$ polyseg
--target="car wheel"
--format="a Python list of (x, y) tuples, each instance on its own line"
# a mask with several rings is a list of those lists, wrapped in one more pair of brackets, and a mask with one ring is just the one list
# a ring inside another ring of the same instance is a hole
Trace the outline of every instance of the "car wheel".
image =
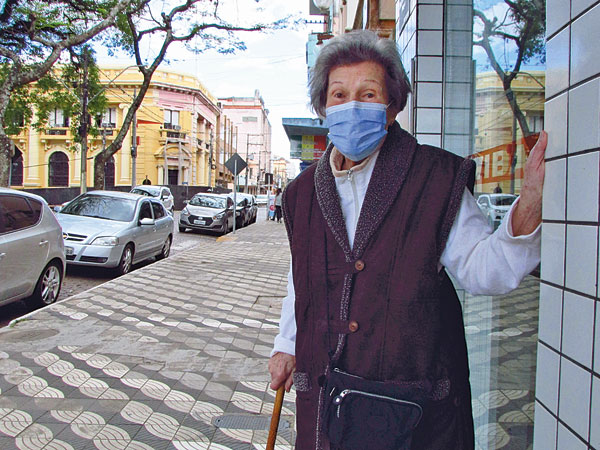
[(186, 232), (187, 228), (182, 226), (179, 226), (179, 232), (183, 232), (182, 233)]
[(219, 234), (224, 235), (226, 235), (228, 232), (229, 231), (228, 222), (225, 218), (224, 221), (219, 232)]
[(118, 266), (117, 267), (117, 271), (120, 275), (128, 274), (131, 270), (133, 258), (133, 254), (134, 254), (132, 245), (128, 244), (125, 248), (122, 255)]
[(162, 248), (160, 253), (156, 257), (158, 260), (163, 259), (168, 257), (170, 253), (171, 243), (171, 236), (168, 236)]
[(50, 262), (44, 269), (37, 282), (33, 295), (31, 296), (31, 300), (38, 305), (45, 306), (54, 303), (58, 297), (62, 283), (62, 269), (57, 262)]

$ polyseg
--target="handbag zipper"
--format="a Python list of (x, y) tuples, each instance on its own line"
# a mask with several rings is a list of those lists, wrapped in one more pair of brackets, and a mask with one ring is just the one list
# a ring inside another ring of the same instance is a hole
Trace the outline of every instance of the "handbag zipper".
[(419, 404), (410, 401), (398, 399), (392, 397), (376, 394), (355, 390), (349, 389), (345, 389), (338, 394), (333, 400), (333, 404), (337, 406), (336, 411), (336, 415), (339, 419), (339, 416), (341, 404), (346, 396), (350, 394), (362, 395), (368, 397), (375, 398), (412, 406), (416, 406), (420, 413), (419, 421), (423, 413), (422, 408)]

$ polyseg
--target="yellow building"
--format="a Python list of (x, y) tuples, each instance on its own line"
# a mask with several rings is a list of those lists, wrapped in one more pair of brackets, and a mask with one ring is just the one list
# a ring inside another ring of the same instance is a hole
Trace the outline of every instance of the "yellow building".
[[(181, 184), (229, 187), (234, 177), (224, 168), (223, 163), (235, 152), (234, 145), (236, 134), (235, 128), (223, 113), (217, 100), (194, 75), (157, 69), (141, 106), (137, 112), (137, 158), (132, 159), (132, 126), (123, 142), (123, 146), (106, 165), (106, 187), (132, 185), (132, 166), (135, 165), (135, 184), (140, 184), (146, 177), (154, 184)], [(11, 172), (11, 186), (33, 187), (80, 186), (80, 147), (74, 143), (68, 117), (64, 117), (61, 110), (55, 110), (50, 116), (47, 129), (39, 132), (29, 126), (13, 139), (16, 149)], [(101, 83), (105, 84), (108, 106), (103, 116), (95, 119), (101, 128), (100, 136), (88, 138), (87, 186), (93, 185), (93, 157), (110, 144), (117, 134), (134, 96), (140, 89), (142, 77), (135, 66), (126, 68), (101, 66)]]
[[(477, 162), (476, 190), (480, 192), (491, 192), (499, 186), (504, 193), (511, 192), (511, 183), (514, 187), (515, 193), (519, 193), (523, 174), (523, 169), (528, 153), (544, 125), (545, 71), (533, 71), (529, 72), (521, 72), (513, 81), (511, 85), (518, 103), (525, 117), (531, 133), (535, 134), (524, 143), (522, 132), (509, 106), (500, 80), (495, 72), (479, 73), (476, 78), (475, 133), (474, 140), (475, 154), (470, 156)], [(516, 143), (517, 156), (515, 168), (511, 168), (512, 153)]]
[(282, 157), (272, 159), (271, 163), (273, 174), (273, 182), (276, 187), (284, 187), (288, 184), (290, 167), (290, 162)]

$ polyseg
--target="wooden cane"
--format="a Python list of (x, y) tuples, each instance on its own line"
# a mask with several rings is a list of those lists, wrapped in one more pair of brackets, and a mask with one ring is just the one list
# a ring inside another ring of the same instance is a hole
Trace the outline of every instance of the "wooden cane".
[(284, 385), (283, 385), (278, 388), (276, 395), (272, 416), (270, 426), (266, 449), (267, 450), (274, 450), (280, 418), (281, 411), (285, 392)]

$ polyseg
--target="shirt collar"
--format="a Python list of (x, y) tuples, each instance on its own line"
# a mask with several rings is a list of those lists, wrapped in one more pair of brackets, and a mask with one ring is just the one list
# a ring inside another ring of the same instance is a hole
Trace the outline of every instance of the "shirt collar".
[[(343, 170), (341, 169), (344, 159), (343, 154), (334, 146), (331, 152), (330, 157), (330, 164), (334, 177), (342, 177), (347, 176), (349, 170)], [(376, 151), (366, 158), (359, 164), (352, 167), (354, 173), (364, 170), (372, 159), (376, 159), (379, 152), (379, 148)]]

